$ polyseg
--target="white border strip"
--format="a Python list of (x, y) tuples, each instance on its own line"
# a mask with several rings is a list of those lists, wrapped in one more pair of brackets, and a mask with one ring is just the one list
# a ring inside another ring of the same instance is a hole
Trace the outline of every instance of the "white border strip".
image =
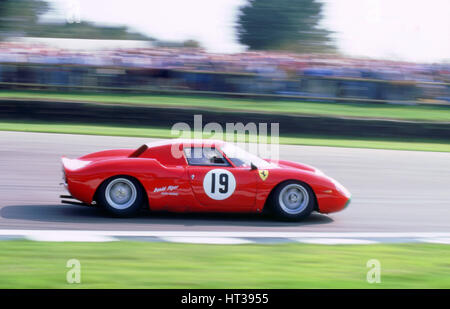
[(334, 245), (338, 245), (342, 244), (351, 245), (372, 244), (380, 243), (380, 242), (372, 240), (363, 239), (347, 238), (293, 238), (292, 240), (297, 242), (304, 243), (313, 244)]
[(59, 233), (55, 234), (43, 233), (37, 233), (33, 235), (26, 235), (25, 238), (31, 240), (35, 241), (58, 242), (105, 242), (118, 241), (118, 239), (109, 236), (93, 235), (82, 235), (75, 233)]
[(247, 244), (252, 243), (254, 242), (249, 240), (233, 237), (161, 237), (160, 239), (163, 241), (171, 242), (184, 243), (207, 244)]
[(233, 237), (238, 238), (388, 238), (392, 239), (409, 238), (419, 239), (422, 238), (450, 238), (450, 232), (244, 232), (236, 232), (198, 231), (129, 231), (83, 230), (21, 230), (10, 229), (6, 230), (0, 230), (0, 236), (20, 236), (51, 235), (60, 234), (76, 235), (80, 237), (89, 236), (118, 237), (181, 237), (203, 237), (210, 238), (214, 237), (225, 238)]

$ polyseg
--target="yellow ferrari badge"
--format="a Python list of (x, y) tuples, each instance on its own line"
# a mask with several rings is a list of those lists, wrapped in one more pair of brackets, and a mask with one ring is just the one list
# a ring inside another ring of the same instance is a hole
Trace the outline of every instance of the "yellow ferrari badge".
[(264, 182), (267, 178), (269, 174), (269, 171), (267, 170), (259, 170), (258, 173), (259, 171), (259, 175)]

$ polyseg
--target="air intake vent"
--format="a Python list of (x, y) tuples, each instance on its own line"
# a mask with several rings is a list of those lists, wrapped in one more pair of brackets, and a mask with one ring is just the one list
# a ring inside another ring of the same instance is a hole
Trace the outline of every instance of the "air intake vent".
[(131, 158), (134, 157), (138, 157), (148, 149), (148, 146), (144, 144), (144, 145), (141, 146), (128, 156)]

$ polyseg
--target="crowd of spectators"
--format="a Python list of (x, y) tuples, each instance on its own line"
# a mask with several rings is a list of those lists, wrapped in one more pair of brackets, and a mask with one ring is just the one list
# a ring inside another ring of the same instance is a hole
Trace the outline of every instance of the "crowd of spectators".
[[(373, 80), (445, 83), (436, 87), (441, 88), (438, 95), (447, 99), (450, 79), (450, 63), (429, 64), (395, 61), (352, 58), (335, 55), (309, 54), (298, 54), (282, 52), (256, 52), (252, 51), (235, 54), (225, 54), (209, 53), (199, 48), (165, 48), (161, 47), (112, 49), (108, 50), (70, 50), (36, 44), (3, 42), (0, 45), (0, 81), (48, 83), (82, 83), (81, 77), (87, 74), (95, 75), (97, 85), (102, 83), (101, 73), (117, 76), (106, 82), (108, 86), (128, 86), (153, 85), (169, 87), (186, 87), (190, 89), (199, 90), (301, 94), (307, 92), (324, 96), (337, 96), (348, 95), (386, 99), (385, 95), (380, 95), (379, 86), (368, 90)], [(16, 78), (25, 65), (72, 66), (72, 69), (50, 69), (37, 72), (26, 71), (26, 77)], [(86, 67), (109, 68), (111, 71), (84, 71)], [(118, 76), (133, 70), (140, 73), (130, 77)], [(165, 77), (176, 81), (162, 83), (154, 77)], [(308, 85), (299, 86), (298, 81), (308, 77)], [(406, 90), (409, 96), (417, 96), (417, 91)], [(328, 80), (343, 79), (339, 83), (334, 80), (332, 86)], [(359, 84), (351, 83), (352, 80), (359, 81)], [(152, 79), (146, 80), (146, 73)], [(344, 89), (337, 89), (338, 86), (345, 86)], [(230, 77), (237, 77), (237, 82)], [(156, 74), (148, 72), (165, 72)], [(39, 76), (46, 73), (50, 76)], [(406, 92), (403, 88), (401, 96)]]

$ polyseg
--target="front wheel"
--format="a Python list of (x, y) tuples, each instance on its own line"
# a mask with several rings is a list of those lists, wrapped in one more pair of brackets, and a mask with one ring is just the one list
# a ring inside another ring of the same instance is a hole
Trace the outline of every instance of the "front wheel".
[(293, 221), (298, 221), (307, 217), (308, 217), (314, 208), (315, 200), (314, 194), (310, 187), (303, 183), (298, 181), (288, 181), (278, 186), (273, 193), (271, 199), (272, 210), (277, 217), (284, 220)]
[(125, 176), (119, 176), (110, 179), (104, 182), (99, 189), (98, 200), (101, 206), (103, 206), (106, 211), (115, 216), (122, 217), (130, 217), (136, 215), (140, 209), (143, 202), (143, 191), (138, 181), (133, 178)]

